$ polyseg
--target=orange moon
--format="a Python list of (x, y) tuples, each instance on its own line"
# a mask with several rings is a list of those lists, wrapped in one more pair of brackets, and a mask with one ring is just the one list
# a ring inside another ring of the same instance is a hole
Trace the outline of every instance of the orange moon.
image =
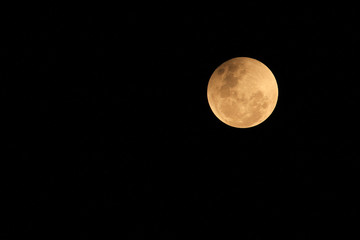
[(238, 128), (249, 128), (258, 125), (266, 120), (272, 113), (277, 103), (278, 95), (278, 87), (277, 82), (273, 74), (268, 67), (259, 61), (248, 57), (238, 57), (229, 60), (220, 65), (213, 73), (209, 81), (207, 91), (207, 96), (210, 107), (217, 118), (227, 125)]

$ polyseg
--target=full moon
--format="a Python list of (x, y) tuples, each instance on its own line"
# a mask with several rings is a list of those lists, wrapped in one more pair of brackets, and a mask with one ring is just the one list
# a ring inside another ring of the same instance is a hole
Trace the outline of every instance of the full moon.
[(258, 125), (266, 120), (272, 113), (276, 105), (278, 97), (278, 86), (275, 77), (268, 67), (259, 61), (248, 57), (238, 57), (229, 60), (220, 65), (213, 73), (209, 81), (207, 91), (207, 96), (210, 107), (216, 117), (226, 124), (233, 127), (240, 128), (249, 128)]

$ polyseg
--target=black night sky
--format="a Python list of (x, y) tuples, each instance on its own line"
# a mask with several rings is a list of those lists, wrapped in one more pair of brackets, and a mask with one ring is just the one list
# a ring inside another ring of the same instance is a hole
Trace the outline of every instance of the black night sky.
[[(355, 6), (274, 6), (258, 2), (228, 6), (210, 6), (205, 9), (178, 5), (139, 7), (86, 5), (82, 6), (23, 6), (19, 9), (2, 9), (2, 43), (0, 48), (1, 112), (2, 123), (1, 179), (1, 198), (6, 202), (1, 206), (4, 231), (0, 231), (1, 239), (218, 239), (264, 240), (269, 239), (358, 239), (356, 220), (360, 215), (358, 191), (359, 187), (358, 126), (358, 70), (357, 48), (359, 37)], [(268, 66), (276, 77), (279, 88), (278, 104), (270, 118), (256, 127), (245, 129), (232, 128), (219, 121), (210, 110), (206, 94), (208, 80), (215, 68), (228, 59), (242, 56), (255, 58)]]

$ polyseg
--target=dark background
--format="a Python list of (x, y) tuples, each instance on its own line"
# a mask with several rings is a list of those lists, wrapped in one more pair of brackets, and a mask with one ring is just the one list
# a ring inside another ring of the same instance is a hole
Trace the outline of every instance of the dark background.
[[(2, 41), (0, 52), (1, 109), (3, 149), (1, 156), (1, 198), (6, 201), (1, 207), (2, 228), (1, 239), (17, 239), (21, 236), (37, 239), (304, 239), (324, 239), (330, 237), (356, 239), (356, 220), (359, 214), (358, 186), (359, 182), (358, 139), (358, 82), (356, 50), (359, 38), (355, 6), (328, 5), (324, 6), (304, 5), (274, 6), (270, 4), (239, 2), (238, 5), (195, 7), (174, 5), (162, 6), (101, 6), (97, 5), (23, 6), (2, 9)], [(206, 97), (207, 83), (215, 68), (228, 59), (241, 56), (258, 59), (270, 68), (278, 81), (279, 91), (278, 103), (271, 117), (257, 127), (237, 130), (222, 123), (211, 112)]]

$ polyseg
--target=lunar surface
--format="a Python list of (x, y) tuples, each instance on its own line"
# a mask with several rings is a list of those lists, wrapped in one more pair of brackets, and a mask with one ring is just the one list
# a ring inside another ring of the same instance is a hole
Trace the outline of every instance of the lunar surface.
[(240, 128), (247, 128), (255, 126), (266, 120), (272, 113), (276, 105), (278, 97), (278, 86), (275, 77), (268, 67), (259, 61), (248, 57), (237, 57), (229, 60), (220, 65), (213, 73), (208, 83), (207, 96), (210, 107), (216, 117), (226, 124), (233, 127)]

